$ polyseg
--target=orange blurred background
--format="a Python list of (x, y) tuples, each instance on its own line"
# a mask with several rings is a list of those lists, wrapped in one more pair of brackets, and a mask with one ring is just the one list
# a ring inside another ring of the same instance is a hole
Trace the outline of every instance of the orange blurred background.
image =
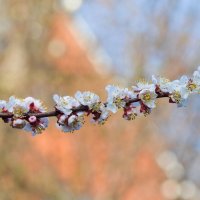
[[(198, 129), (195, 103), (191, 103), (189, 109), (181, 111), (180, 121), (176, 121), (178, 109), (173, 105), (168, 105), (167, 100), (159, 100), (158, 107), (148, 118), (143, 117), (134, 121), (124, 121), (121, 116), (122, 112), (112, 116), (104, 126), (91, 125), (88, 118), (82, 129), (71, 134), (65, 134), (56, 129), (55, 125), (56, 119), (50, 119), (50, 126), (43, 134), (34, 137), (20, 130), (14, 130), (6, 124), (1, 123), (0, 146), (0, 199), (41, 200), (124, 200), (155, 200), (180, 199), (199, 200), (198, 180), (193, 177), (191, 170), (199, 164), (198, 150), (188, 142), (188, 134), (195, 133), (199, 130), (188, 128), (187, 123), (191, 120)], [(195, 66), (198, 62), (199, 49), (192, 57), (185, 58), (181, 53), (189, 46), (192, 35), (183, 29), (182, 34), (178, 33), (173, 34), (168, 30), (170, 20), (174, 20), (175, 7), (181, 7), (181, 3), (174, 4), (166, 3), (161, 4), (165, 11), (150, 19), (160, 32), (153, 40), (150, 34), (154, 30), (148, 29), (150, 33), (146, 32), (137, 33), (135, 29), (128, 31), (128, 45), (124, 53), (132, 60), (133, 67), (128, 69), (127, 74), (120, 74), (120, 69), (116, 71), (114, 58), (110, 56), (107, 49), (102, 44), (98, 36), (84, 20), (84, 12), (81, 16), (81, 7), (85, 5), (90, 6), (90, 1), (70, 0), (57, 1), (53, 0), (9, 0), (0, 2), (0, 73), (1, 82), (0, 86), (1, 98), (7, 100), (9, 96), (14, 95), (18, 97), (32, 96), (42, 100), (50, 111), (53, 107), (52, 95), (56, 93), (62, 95), (73, 95), (77, 90), (96, 92), (105, 102), (106, 96), (104, 89), (106, 85), (111, 83), (120, 85), (124, 87), (135, 83), (140, 76), (149, 79), (152, 73), (162, 74), (169, 78), (175, 78), (185, 73), (191, 73), (194, 68), (186, 66)], [(144, 10), (136, 10), (136, 0), (125, 0), (126, 4), (131, 3), (128, 21), (135, 20), (131, 16), (138, 12), (143, 16)], [(99, 4), (112, 12), (118, 1), (96, 1), (98, 9)], [(162, 52), (160, 64), (156, 63), (157, 57), (148, 65), (148, 58), (153, 50)], [(145, 1), (151, 10), (156, 10), (156, 1), (150, 5), (149, 1)], [(110, 20), (110, 29), (115, 26), (117, 22)], [(196, 156), (195, 165), (190, 166), (191, 159)], [(183, 27), (192, 20), (189, 15)], [(123, 20), (123, 14), (118, 13), (118, 20)], [(177, 49), (173, 49), (166, 43), (175, 45)], [(117, 44), (110, 49), (120, 48)], [(191, 157), (184, 157), (186, 151)], [(153, 68), (154, 63), (161, 68)], [(181, 143), (180, 137), (186, 139)], [(127, 25), (125, 21), (121, 29)], [(122, 61), (125, 57), (119, 57)], [(186, 134), (183, 130), (188, 130)]]

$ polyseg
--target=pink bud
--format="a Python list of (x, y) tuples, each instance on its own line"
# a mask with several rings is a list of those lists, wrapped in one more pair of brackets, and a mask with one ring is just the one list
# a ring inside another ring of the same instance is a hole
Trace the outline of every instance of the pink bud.
[(30, 116), (32, 117), (28, 117), (30, 118), (28, 119), (30, 123), (32, 123), (36, 122), (37, 118), (34, 116)]

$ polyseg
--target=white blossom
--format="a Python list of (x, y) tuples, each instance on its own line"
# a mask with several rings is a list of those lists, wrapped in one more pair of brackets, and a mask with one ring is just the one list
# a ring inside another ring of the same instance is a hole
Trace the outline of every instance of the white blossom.
[(28, 110), (29, 108), (29, 112), (35, 112), (40, 113), (41, 111), (41, 113), (46, 111), (46, 107), (44, 107), (43, 103), (39, 100), (35, 99), (32, 97), (28, 97), (23, 100), (25, 105), (27, 108)]
[(109, 113), (104, 104), (100, 104), (99, 107), (99, 109), (92, 112), (93, 118), (92, 117), (92, 122), (100, 124), (104, 124), (107, 119), (108, 119), (109, 115)]
[(151, 89), (144, 89), (140, 91), (139, 96), (140, 100), (149, 108), (155, 108), (156, 106), (155, 102), (157, 97), (157, 94), (155, 93), (155, 89), (149, 88)]
[(6, 106), (6, 110), (11, 113), (13, 113), (16, 118), (19, 118), (24, 116), (29, 110), (29, 109), (26, 105), (23, 99), (18, 99), (13, 96), (12, 95), (9, 99), (9, 100)]
[(184, 87), (184, 89), (188, 96), (191, 94), (194, 94), (199, 92), (200, 79), (198, 80), (196, 76), (192, 79), (187, 77), (188, 76), (182, 76), (180, 80), (180, 84), (183, 89)]
[(78, 130), (83, 126), (84, 122), (84, 114), (83, 112), (79, 112), (75, 115), (69, 115), (71, 116), (65, 115), (61, 115), (59, 119), (58, 120), (57, 127), (64, 132), (74, 132), (72, 131)]
[(62, 96), (54, 95), (53, 98), (56, 104), (56, 109), (60, 111), (66, 115), (68, 115), (72, 113), (72, 109), (74, 108), (78, 108), (76, 107), (80, 106), (80, 104), (75, 98), (68, 96), (60, 97)]
[(168, 92), (168, 90), (170, 86), (171, 83), (170, 80), (163, 77), (153, 75), (152, 77), (152, 81), (154, 85), (158, 87), (162, 92)]
[(116, 113), (118, 109), (119, 109), (125, 106), (126, 105), (126, 101), (130, 99), (133, 99), (137, 97), (136, 94), (135, 94), (127, 89), (128, 88), (121, 88), (116, 86), (110, 85), (109, 84), (106, 88), (107, 94), (108, 92), (107, 105), (107, 109), (113, 112), (114, 113)]
[(38, 100), (31, 97), (28, 97), (24, 99), (18, 99), (13, 96), (11, 97), (10, 97), (8, 102), (6, 106), (6, 110), (7, 108), (8, 112), (13, 113), (13, 120), (11, 120), (11, 126), (14, 128), (18, 128), (22, 129), (26, 131), (30, 131), (34, 135), (41, 133), (48, 125), (48, 119), (47, 117), (41, 118), (39, 119), (34, 116), (32, 116), (27, 119), (26, 116), (31, 113), (42, 113), (46, 111), (46, 108), (42, 105), (41, 101)]
[(189, 97), (189, 93), (187, 88), (184, 84), (183, 79), (184, 78), (183, 76), (181, 80), (176, 80), (172, 81), (170, 85), (169, 90), (170, 95), (169, 96), (171, 101), (177, 104), (178, 106), (179, 107), (186, 106), (188, 95)]
[(100, 100), (99, 96), (93, 93), (88, 91), (84, 92), (82, 92), (78, 91), (77, 93), (76, 91), (75, 97), (82, 105), (90, 107), (88, 108), (91, 109), (97, 104), (101, 101)]
[(192, 94), (196, 94), (200, 92), (200, 68), (198, 68), (198, 70), (193, 73), (193, 77), (191, 78), (189, 78), (186, 76), (185, 75), (181, 77), (180, 82), (181, 85), (185, 88), (188, 93), (188, 95)]
[(24, 128), (22, 129), (24, 130), (32, 133), (33, 137), (34, 136), (38, 134), (41, 134), (48, 126), (48, 122), (49, 122), (47, 117), (43, 117), (45, 118), (37, 118), (37, 120), (33, 122), (29, 121), (30, 122), (26, 122), (26, 124)]
[(13, 96), (12, 95), (9, 99), (8, 104), (7, 102), (6, 109), (9, 110), (7, 111), (12, 113), (17, 117), (18, 117), (22, 116), (27, 113), (33, 113), (31, 112), (37, 113), (41, 113), (46, 111), (46, 108), (43, 106), (41, 101), (33, 98), (34, 97), (28, 97), (24, 99), (20, 99), (16, 98)]
[[(32, 135), (41, 134), (48, 126), (49, 121), (47, 117), (42, 118), (38, 118), (35, 116), (30, 116), (28, 119), (24, 128), (25, 131), (28, 131), (32, 133)], [(31, 97), (28, 97), (24, 99), (24, 103), (25, 105), (29, 110), (28, 114), (29, 113), (42, 113), (46, 111), (46, 107), (43, 106), (43, 103), (39, 100), (35, 99)]]
[(155, 84), (149, 83), (145, 81), (139, 81), (136, 86), (132, 86), (134, 93), (138, 94), (138, 98), (142, 101), (142, 103), (148, 107), (149, 108), (155, 108), (156, 106), (155, 101), (157, 97), (157, 95), (155, 91), (156, 87)]

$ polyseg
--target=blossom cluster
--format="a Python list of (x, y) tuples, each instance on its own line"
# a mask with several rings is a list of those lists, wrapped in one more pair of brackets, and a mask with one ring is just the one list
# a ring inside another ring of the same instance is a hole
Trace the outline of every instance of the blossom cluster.
[(106, 105), (100, 101), (100, 97), (97, 95), (89, 91), (83, 92), (78, 91), (75, 95), (75, 98), (68, 96), (60, 97), (62, 96), (54, 95), (53, 98), (56, 104), (55, 107), (59, 114), (57, 116), (58, 120), (57, 121), (57, 127), (61, 129), (62, 131), (67, 132), (73, 132), (74, 130), (78, 130), (83, 126), (84, 122), (84, 116), (87, 115), (92, 115), (92, 119), (91, 120), (92, 122), (100, 124), (104, 124), (107, 119), (109, 115), (109, 113), (107, 109), (106, 110)]
[(48, 125), (48, 118), (46, 117), (42, 118), (38, 118), (34, 115), (37, 114), (46, 112), (46, 109), (40, 101), (35, 99), (31, 97), (28, 97), (24, 99), (20, 99), (16, 98), (13, 96), (11, 96), (8, 102), (7, 102), (3, 100), (0, 101), (0, 111), (4, 114), (12, 114), (10, 115), (11, 117), (10, 118), (4, 117), (1, 118), (7, 123), (11, 123), (9, 124), (14, 128), (22, 129), (26, 131), (28, 131), (32, 133), (32, 135), (40, 134)]
[(30, 131), (34, 135), (42, 133), (42, 131), (46, 129), (48, 125), (48, 117), (53, 116), (57, 117), (57, 127), (64, 132), (73, 132), (80, 129), (83, 125), (85, 116), (91, 116), (91, 122), (99, 124), (104, 124), (107, 120), (111, 113), (116, 113), (119, 109), (123, 109), (123, 118), (127, 120), (132, 120), (141, 115), (146, 116), (151, 113), (154, 108), (156, 108), (156, 99), (165, 97), (169, 99), (169, 103), (177, 104), (178, 107), (186, 106), (187, 100), (190, 95), (200, 93), (200, 66), (190, 78), (184, 75), (180, 79), (171, 81), (163, 77), (153, 75), (151, 82), (143, 81), (145, 80), (140, 81), (130, 89), (111, 85), (106, 86), (105, 90), (107, 91), (107, 100), (104, 104), (98, 95), (88, 91), (82, 92), (79, 91), (75, 93), (74, 97), (68, 96), (60, 96), (56, 94), (52, 97), (55, 103), (55, 110), (51, 112), (47, 112), (41, 101), (30, 97), (23, 99), (14, 98), (14, 96), (10, 97), (8, 102), (0, 99), (0, 116), (4, 122), (9, 123), (14, 128), (22, 129), (26, 131)]

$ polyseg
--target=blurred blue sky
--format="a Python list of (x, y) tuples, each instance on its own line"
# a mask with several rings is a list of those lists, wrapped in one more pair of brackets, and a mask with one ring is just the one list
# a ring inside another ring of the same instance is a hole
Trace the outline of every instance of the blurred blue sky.
[[(164, 0), (160, 1), (152, 0), (153, 1), (143, 0), (138, 1), (132, 0), (112, 0), (108, 1), (98, 0), (85, 0), (81, 7), (75, 15), (83, 17), (93, 32), (96, 36), (98, 42), (112, 60), (112, 66), (116, 72), (122, 76), (129, 76), (134, 74), (134, 66), (138, 67), (132, 52), (138, 50), (133, 46), (137, 45), (135, 43), (140, 36), (144, 37), (143, 45), (144, 51), (147, 51), (144, 65), (147, 75), (158, 72), (159, 68), (163, 66), (166, 59), (166, 54), (173, 53), (176, 49), (178, 38), (183, 34), (189, 34), (190, 36), (188, 45), (181, 53), (181, 55), (184, 59), (187, 66), (194, 67), (192, 60), (196, 60), (196, 52), (199, 52), (200, 46), (200, 4), (198, 0), (192, 0), (172, 1)], [(167, 17), (167, 33), (161, 46), (156, 46), (156, 42), (161, 35), (157, 20), (163, 15)]]

